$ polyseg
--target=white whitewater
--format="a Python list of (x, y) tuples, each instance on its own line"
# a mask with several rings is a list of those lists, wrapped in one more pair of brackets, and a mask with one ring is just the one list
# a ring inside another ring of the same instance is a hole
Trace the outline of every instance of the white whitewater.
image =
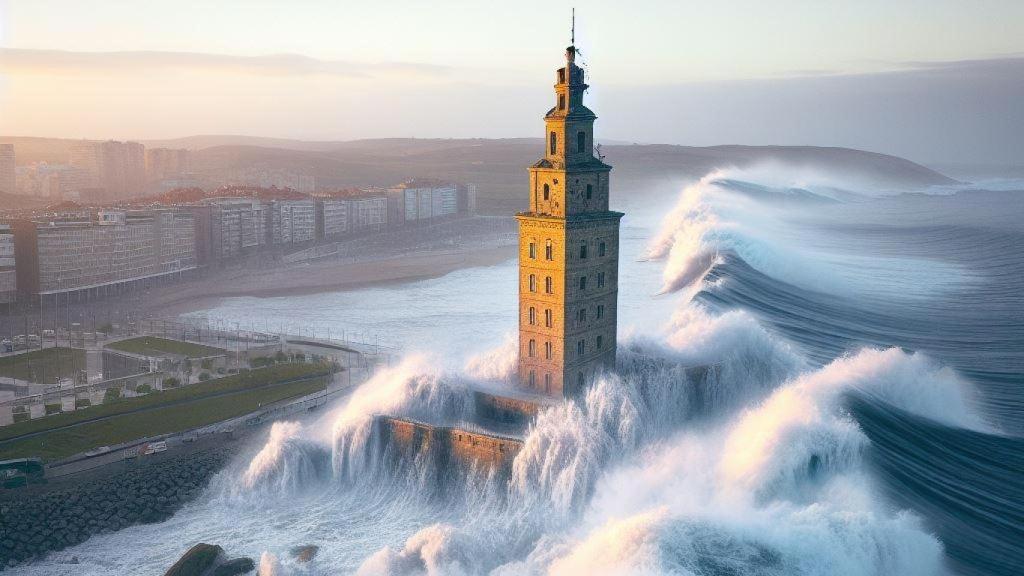
[[(720, 313), (692, 298), (709, 283), (708, 274), (725, 251), (738, 253), (753, 269), (812, 289), (850, 295), (862, 288), (836, 278), (831, 260), (796, 244), (780, 215), (718, 183), (725, 179), (766, 179), (762, 173), (717, 172), (688, 187), (661, 223), (626, 221), (628, 229), (644, 231), (643, 239), (623, 242), (638, 261), (624, 262), (636, 284), (623, 287), (624, 310), (650, 306), (662, 322), (625, 327), (617, 370), (600, 376), (583, 397), (547, 408), (530, 427), (507, 479), (478, 470), (439, 470), (429, 458), (399, 463), (375, 435), (372, 420), (375, 413), (455, 423), (473, 420), (472, 381), (501, 385), (515, 367), (515, 343), (504, 334), (514, 326), (514, 314), (488, 336), (494, 346), (451, 366), (452, 349), (410, 355), (380, 372), (328, 412), (313, 420), (275, 423), (262, 445), (216, 477), (205, 496), (164, 524), (134, 528), (98, 538), (11, 574), (55, 574), (160, 573), (186, 545), (201, 540), (222, 544), (231, 554), (258, 557), (259, 574), (449, 575), (454, 574), (596, 574), (932, 575), (944, 572), (941, 544), (912, 513), (889, 508), (863, 467), (867, 439), (843, 408), (843, 396), (853, 392), (880, 398), (898, 408), (961, 427), (986, 430), (985, 424), (969, 409), (971, 392), (957, 374), (925, 355), (896, 349), (865, 348), (816, 368), (801, 351), (742, 310)], [(317, 543), (322, 550), (310, 564), (297, 564), (287, 555), (290, 546)], [(445, 336), (454, 347), (479, 338), (480, 326), (470, 324), (465, 333)], [(423, 283), (435, 294), (468, 276), (457, 274)], [(715, 366), (706, 383), (688, 378), (687, 367)], [(514, 267), (476, 272), (508, 275), (508, 298), (514, 308)], [(458, 309), (473, 304), (451, 300), (448, 321), (458, 325)], [(766, 186), (808, 186), (808, 182), (767, 182)], [(80, 565), (61, 564), (75, 554)]]

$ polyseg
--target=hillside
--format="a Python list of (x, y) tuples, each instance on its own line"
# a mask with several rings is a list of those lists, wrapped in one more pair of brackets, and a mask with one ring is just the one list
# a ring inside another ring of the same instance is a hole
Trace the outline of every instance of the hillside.
[[(388, 139), (334, 143), (332, 150), (311, 151), (247, 146), (219, 146), (196, 151), (192, 165), (197, 172), (210, 175), (220, 170), (236, 170), (251, 166), (282, 168), (314, 174), (320, 186), (339, 188), (370, 185), (384, 186), (415, 176), (457, 180), (478, 184), (482, 210), (504, 212), (520, 209), (525, 200), (526, 168), (544, 153), (541, 139), (456, 140)], [(740, 146), (690, 147), (669, 145), (609, 145), (602, 149), (612, 167), (616, 186), (638, 189), (655, 184), (675, 185), (718, 168), (745, 167), (764, 162), (774, 162), (796, 168), (811, 168), (848, 177), (875, 186), (900, 189), (952, 183), (951, 179), (925, 167), (901, 158), (857, 150), (838, 148), (770, 146), (766, 147)]]
[[(208, 182), (221, 183), (230, 175), (253, 168), (286, 170), (314, 175), (320, 187), (387, 186), (412, 177), (442, 178), (478, 184), (481, 210), (505, 213), (523, 208), (526, 170), (544, 151), (540, 138), (498, 139), (380, 139), (339, 142), (311, 142), (282, 139), (232, 136), (195, 136), (182, 139), (145, 142), (149, 146), (194, 147), (192, 170)], [(745, 167), (769, 161), (795, 169), (815, 169), (879, 187), (905, 189), (953, 182), (936, 171), (902, 158), (853, 149), (800, 146), (727, 146), (695, 147), (671, 145), (614, 145), (603, 146), (607, 162), (613, 166), (614, 186), (640, 191), (652, 185), (676, 185), (718, 168)], [(72, 140), (0, 137), (0, 142), (14, 143), (19, 164), (40, 160), (64, 163)]]

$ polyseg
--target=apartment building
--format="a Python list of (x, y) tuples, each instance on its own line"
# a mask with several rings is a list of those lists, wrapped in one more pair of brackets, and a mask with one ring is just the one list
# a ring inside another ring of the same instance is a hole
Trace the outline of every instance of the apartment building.
[(349, 201), (342, 199), (323, 199), (316, 202), (317, 208), (316, 214), (317, 220), (317, 238), (321, 239), (334, 240), (343, 237), (350, 232), (351, 228), (349, 220)]
[(15, 152), (12, 144), (0, 144), (0, 193), (13, 194), (17, 193), (16, 184), (16, 173)]
[(101, 142), (89, 141), (75, 143), (71, 148), (69, 161), (71, 166), (82, 171), (84, 175), (80, 192), (83, 199), (91, 201), (115, 201), (128, 199), (141, 195), (145, 189), (145, 147), (139, 143), (110, 141)]
[(173, 179), (179, 179), (184, 175), (191, 172), (191, 154), (189, 150), (183, 149), (154, 148), (145, 150), (145, 175), (147, 183), (157, 183), (164, 180)]
[(15, 250), (14, 237), (10, 226), (5, 224), (0, 224), (0, 304), (9, 304), (15, 301), (17, 289), (15, 258)]
[(309, 242), (313, 241), (316, 237), (316, 207), (313, 200), (273, 200), (267, 205), (270, 222), (270, 240), (272, 245), (277, 246)]
[(206, 201), (211, 206), (210, 223), (211, 239), (210, 254), (213, 259), (221, 260), (231, 258), (257, 250), (266, 245), (268, 241), (266, 209), (262, 202), (256, 199), (238, 198), (219, 198)]
[(389, 225), (398, 227), (422, 223), (439, 218), (449, 217), (459, 214), (470, 214), (475, 212), (476, 186), (421, 179), (413, 179), (387, 190)]
[(353, 233), (384, 230), (387, 225), (387, 198), (383, 196), (361, 196), (349, 198), (350, 226)]
[(126, 211), (109, 210), (50, 219), (25, 220), (12, 223), (15, 248), (17, 286), (20, 294), (31, 297), (99, 289), (191, 270), (196, 267), (194, 229), (191, 212), (182, 210), (169, 209), (152, 211)]

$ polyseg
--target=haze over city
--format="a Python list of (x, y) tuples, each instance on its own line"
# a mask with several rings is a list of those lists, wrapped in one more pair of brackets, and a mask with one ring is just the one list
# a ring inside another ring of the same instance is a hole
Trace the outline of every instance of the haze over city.
[[(548, 79), (533, 63), (569, 41), (564, 17), (572, 4), (536, 2), (501, 5), (459, 3), (438, 9), (414, 2), (374, 4), (303, 2), (282, 15), (275, 2), (179, 2), (164, 11), (131, 1), (92, 4), (48, 1), (0, 2), (0, 134), (105, 139), (158, 139), (200, 134), (235, 134), (321, 140), (393, 137), (522, 137), (545, 97), (531, 88)], [(796, 1), (766, 3), (750, 1), (713, 4), (596, 2), (580, 8), (578, 32), (587, 69), (606, 80), (590, 94), (607, 116), (598, 138), (630, 142), (688, 144), (791, 144), (856, 147), (933, 163), (1018, 164), (1024, 114), (1018, 104), (1024, 96), (1024, 40), (1019, 33), (1024, 7), (1014, 1), (937, 1), (817, 3)], [(497, 105), (504, 112), (479, 123)], [(388, 113), (365, 115), (366, 106)], [(311, 121), (294, 122), (300, 112)], [(867, 128), (865, 117), (880, 120)], [(480, 25), (494, 18), (502, 25)]]

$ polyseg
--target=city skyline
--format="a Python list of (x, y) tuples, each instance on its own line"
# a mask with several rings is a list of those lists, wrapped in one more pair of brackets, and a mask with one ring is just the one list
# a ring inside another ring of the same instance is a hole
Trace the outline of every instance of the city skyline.
[[(270, 3), (247, 4), (246, 27), (232, 25), (238, 6), (230, 3), (213, 7), (187, 2), (157, 20), (140, 7), (114, 3), (83, 9), (70, 2), (0, 3), (0, 107), (11, 112), (0, 117), (0, 134), (122, 140), (170, 138), (198, 134), (236, 134), (318, 140), (344, 140), (385, 137), (522, 137), (546, 96), (534, 86), (546, 81), (531, 63), (545, 60), (568, 43), (570, 4), (543, 5), (550, 17), (533, 21), (530, 9), (501, 13), (508, 24), (489, 31), (487, 9), (470, 5), (426, 10), (415, 5), (354, 8), (314, 2), (289, 11), (284, 18)], [(858, 3), (835, 10), (800, 2), (740, 3), (725, 7), (659, 7), (649, 10), (602, 4), (579, 7), (578, 37), (589, 72), (602, 79), (589, 96), (610, 116), (597, 135), (599, 139), (697, 145), (732, 144), (798, 144), (853, 147), (900, 155), (922, 162), (1015, 163), (1021, 137), (1011, 128), (1022, 112), (1014, 104), (1024, 93), (1024, 42), (1011, 26), (1024, 16), (1024, 6), (1009, 2), (990, 2), (983, 11), (965, 2)], [(493, 101), (501, 101), (509, 113), (481, 127), (477, 121)], [(365, 113), (370, 107), (390, 110), (383, 118)]]

